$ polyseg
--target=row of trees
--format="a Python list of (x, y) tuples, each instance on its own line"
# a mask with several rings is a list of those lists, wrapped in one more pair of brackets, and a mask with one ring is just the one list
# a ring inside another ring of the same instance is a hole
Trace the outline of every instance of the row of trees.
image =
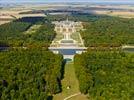
[(134, 99), (133, 97), (134, 89), (133, 85), (134, 81), (133, 75), (134, 71), (134, 54), (128, 54), (121, 51), (111, 50), (88, 50), (87, 52), (82, 54), (83, 55), (76, 55), (74, 61), (77, 78), (78, 78), (79, 82), (80, 91), (85, 94), (89, 93), (89, 99), (94, 100), (130, 100)]
[(66, 14), (61, 16), (62, 15), (48, 15), (47, 20), (52, 21), (62, 21), (67, 19), (68, 18), (70, 20), (76, 21), (89, 22), (93, 22), (103, 18), (111, 18), (111, 17), (104, 15), (88, 14), (77, 14), (73, 13), (75, 14), (71, 13), (73, 14), (67, 15)]
[(63, 59), (61, 55), (56, 55), (49, 51), (48, 50), (36, 49), (12, 49), (8, 51), (0, 52), (0, 99), (3, 100), (45, 100), (50, 96), (61, 91), (60, 83), (62, 76), (61, 69), (62, 71), (62, 63)]
[(93, 22), (86, 22), (84, 25), (85, 30), (83, 31), (81, 31), (81, 35), (84, 40), (85, 44), (87, 47), (92, 46), (118, 46), (126, 44), (130, 44), (128, 45), (134, 44), (134, 19), (127, 19), (111, 17), (112, 18), (102, 18)]

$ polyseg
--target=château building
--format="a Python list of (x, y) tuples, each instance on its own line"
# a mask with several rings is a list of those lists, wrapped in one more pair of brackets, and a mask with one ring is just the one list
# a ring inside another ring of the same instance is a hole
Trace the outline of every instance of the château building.
[(83, 28), (82, 25), (82, 23), (80, 22), (69, 21), (68, 19), (64, 21), (54, 21), (53, 24), (55, 24), (55, 30), (57, 34), (59, 33), (63, 34), (65, 40), (67, 40), (72, 39), (70, 37), (72, 33), (76, 32)]

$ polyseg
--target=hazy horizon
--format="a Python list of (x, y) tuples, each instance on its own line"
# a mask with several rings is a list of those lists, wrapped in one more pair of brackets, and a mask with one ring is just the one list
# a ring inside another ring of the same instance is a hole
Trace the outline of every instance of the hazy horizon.
[(82, 2), (96, 3), (108, 3), (121, 4), (134, 4), (134, 0), (65, 0), (67, 1), (59, 0), (0, 0), (1, 5), (3, 3), (51, 3), (55, 2), (59, 3), (62, 2), (67, 3), (71, 3), (74, 2), (72, 3), (77, 2), (75, 3)]

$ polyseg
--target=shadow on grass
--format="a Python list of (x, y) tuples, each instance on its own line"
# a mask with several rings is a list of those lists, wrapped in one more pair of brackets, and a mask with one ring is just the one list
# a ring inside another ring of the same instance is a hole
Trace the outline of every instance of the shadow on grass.
[(61, 93), (62, 91), (62, 87), (61, 80), (64, 79), (65, 70), (65, 66), (69, 61), (70, 63), (71, 59), (64, 59), (62, 63), (61, 74), (61, 79), (59, 80), (58, 78), (57, 80), (59, 84), (60, 88), (60, 91), (57, 93)]
[(25, 22), (29, 23), (34, 24), (38, 22), (40, 22), (44, 20), (44, 17), (23, 17), (21, 18), (16, 20), (16, 22)]
[(65, 66), (67, 62), (67, 61), (68, 60), (64, 59), (62, 64), (61, 73), (61, 79), (65, 78), (64, 77), (65, 70)]
[(47, 100), (53, 100), (53, 96), (48, 96)]
[(8, 43), (4, 42), (1, 42), (0, 40), (0, 51), (3, 51), (8, 49), (9, 47)]
[[(60, 93), (62, 92), (62, 85), (61, 81), (64, 77), (65, 70), (64, 72), (65, 68), (66, 60), (64, 59), (62, 63), (61, 74), (61, 79), (59, 79), (57, 78), (58, 83), (59, 85), (60, 91), (59, 91), (55, 94)], [(50, 98), (49, 100), (51, 100)]]

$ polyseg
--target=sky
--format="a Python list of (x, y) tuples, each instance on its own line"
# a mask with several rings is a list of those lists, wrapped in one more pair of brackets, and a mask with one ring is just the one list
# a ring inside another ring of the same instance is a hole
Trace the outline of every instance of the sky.
[(110, 3), (108, 2), (117, 3), (134, 3), (134, 0), (0, 0), (0, 3), (6, 3), (4, 2), (11, 3), (18, 3), (27, 2), (31, 2), (35, 3), (38, 2), (42, 2), (46, 3), (49, 2), (88, 2), (92, 3), (97, 2), (103, 2), (101, 3), (105, 2), (103, 3), (107, 2)]

